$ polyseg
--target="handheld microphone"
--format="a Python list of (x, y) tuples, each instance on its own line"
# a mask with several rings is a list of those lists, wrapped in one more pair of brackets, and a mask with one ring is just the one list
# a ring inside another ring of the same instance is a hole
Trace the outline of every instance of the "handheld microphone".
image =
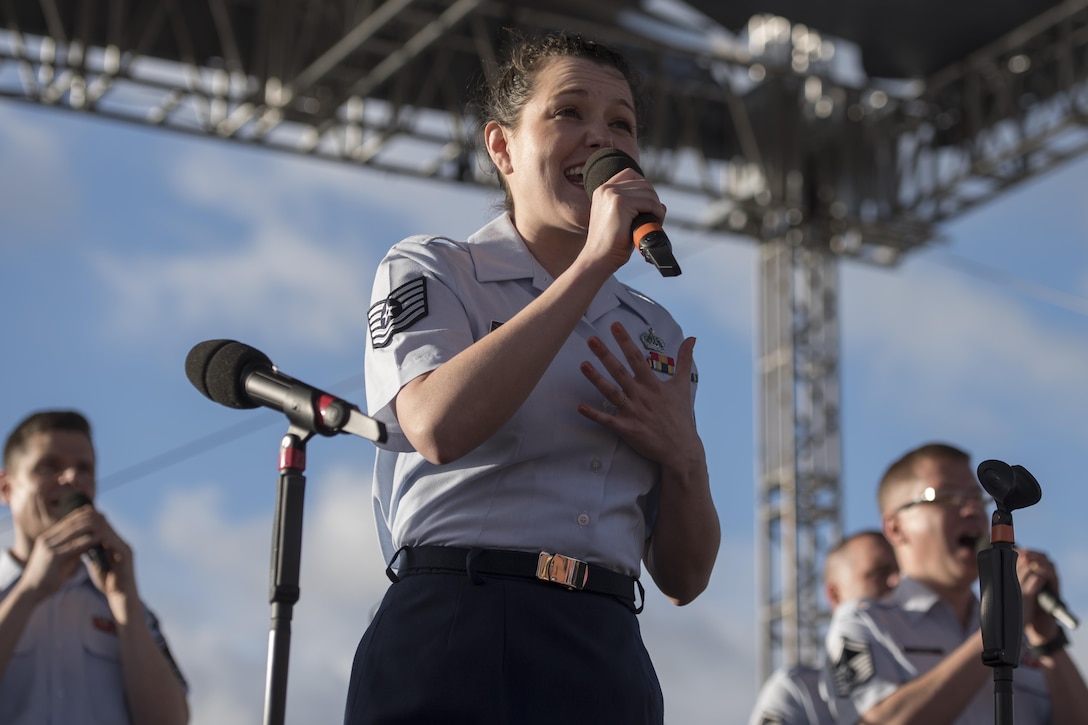
[[(658, 269), (662, 276), (668, 277), (681, 275), (681, 270), (673, 254), (671, 244), (658, 219), (650, 213), (639, 213), (632, 222), (633, 242), (644, 258)], [(588, 196), (592, 197), (594, 191), (603, 183), (625, 169), (629, 168), (644, 176), (643, 172), (633, 158), (620, 149), (607, 147), (594, 152), (587, 160), (583, 172), (584, 186)]]
[(246, 409), (264, 406), (285, 413), (292, 423), (312, 432), (327, 436), (345, 432), (376, 442), (384, 442), (387, 436), (384, 424), (363, 414), (358, 407), (279, 372), (265, 354), (245, 344), (231, 340), (209, 340), (197, 344), (190, 350), (185, 363), (186, 375), (196, 389), (213, 401), (232, 408)]
[(1068, 609), (1065, 603), (1053, 593), (1048, 585), (1037, 596), (1037, 603), (1040, 608), (1068, 629), (1073, 630), (1079, 626), (1079, 620)]
[[(92, 501), (84, 494), (73, 489), (64, 493), (59, 502), (59, 508), (62, 519), (77, 509), (87, 505), (93, 506)], [(88, 557), (103, 575), (109, 572), (111, 568), (110, 559), (103, 546), (100, 544), (93, 547), (86, 552)]]

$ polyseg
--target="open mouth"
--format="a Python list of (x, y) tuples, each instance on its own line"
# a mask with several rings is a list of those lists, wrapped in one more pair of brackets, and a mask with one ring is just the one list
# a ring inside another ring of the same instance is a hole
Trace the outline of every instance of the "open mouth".
[(59, 521), (65, 514), (62, 508), (59, 500), (53, 500), (51, 499), (45, 502), (43, 515), (53, 522)]
[(50, 498), (46, 504), (47, 513), (51, 516), (58, 520), (65, 517), (77, 508), (90, 503), (89, 497), (81, 492), (74, 490), (65, 490), (55, 498)]
[(968, 550), (973, 553), (975, 553), (985, 546), (985, 542), (984, 538), (981, 534), (975, 533), (966, 533), (957, 538), (957, 548)]
[(564, 175), (571, 183), (584, 188), (584, 166), (575, 166), (564, 171)]

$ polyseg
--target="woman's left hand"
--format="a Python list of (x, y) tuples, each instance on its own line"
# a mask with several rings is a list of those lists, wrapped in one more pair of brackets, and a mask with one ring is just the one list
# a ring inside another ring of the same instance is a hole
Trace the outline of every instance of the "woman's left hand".
[(588, 362), (581, 364), (581, 371), (609, 402), (608, 411), (583, 403), (578, 411), (587, 418), (615, 432), (642, 456), (660, 466), (658, 513), (644, 555), (646, 568), (661, 591), (677, 605), (687, 604), (705, 590), (720, 546), (720, 525), (711, 495), (704, 448), (696, 429), (693, 406), (691, 376), (695, 338), (686, 338), (678, 348), (675, 373), (662, 381), (648, 364), (643, 354), (620, 323), (614, 323), (610, 329), (628, 364), (615, 357), (597, 337), (591, 338), (588, 344), (608, 374), (604, 375)]
[(588, 345), (607, 372), (607, 377), (588, 361), (581, 364), (581, 371), (614, 408), (610, 411), (582, 403), (578, 411), (587, 418), (617, 433), (641, 455), (666, 467), (681, 468), (688, 454), (685, 450), (685, 441), (697, 441), (691, 393), (691, 376), (695, 338), (686, 338), (678, 349), (675, 373), (667, 380), (660, 380), (621, 323), (615, 322), (610, 329), (627, 362), (627, 366), (613, 354), (598, 337), (589, 338)]

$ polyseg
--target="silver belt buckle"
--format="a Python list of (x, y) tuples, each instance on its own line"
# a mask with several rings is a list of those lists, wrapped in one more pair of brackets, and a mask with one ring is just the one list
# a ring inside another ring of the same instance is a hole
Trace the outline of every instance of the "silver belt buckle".
[(582, 590), (588, 579), (588, 566), (586, 562), (559, 554), (553, 554), (546, 552), (540, 552), (537, 565), (536, 577), (542, 580), (563, 585), (570, 589)]

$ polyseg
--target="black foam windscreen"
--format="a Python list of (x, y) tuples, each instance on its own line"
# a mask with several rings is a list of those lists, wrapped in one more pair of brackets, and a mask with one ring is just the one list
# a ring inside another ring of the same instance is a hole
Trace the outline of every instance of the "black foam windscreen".
[[(74, 490), (67, 490), (61, 497), (58, 503), (61, 518), (65, 517), (77, 509), (87, 505), (93, 505), (91, 499), (81, 492)], [(96, 545), (87, 551), (87, 555), (96, 566), (104, 573), (110, 571), (111, 567), (110, 559), (101, 545)]]
[(621, 171), (630, 168), (643, 175), (641, 169), (633, 158), (622, 150), (611, 147), (606, 147), (595, 152), (587, 159), (583, 172), (583, 181), (586, 192), (590, 197), (601, 184), (610, 179)]
[(981, 462), (977, 468), (978, 477), (982, 486), (995, 500), (1000, 508), (1010, 511), (1035, 505), (1041, 498), (1041, 487), (1033, 475), (1021, 465), (1010, 465), (1002, 461), (992, 459)]
[(216, 402), (229, 407), (243, 409), (259, 407), (244, 391), (244, 375), (253, 368), (272, 368), (272, 362), (267, 356), (254, 348), (234, 340), (208, 340), (193, 346), (186, 359), (185, 368), (188, 379), (202, 394)]
[(1010, 508), (1024, 508), (1040, 502), (1042, 495), (1041, 487), (1036, 478), (1022, 465), (1014, 465), (1013, 469), (1016, 474), (1017, 486), (1015, 493), (1007, 502)]
[(1015, 482), (1015, 474), (1009, 464), (999, 460), (985, 460), (978, 465), (977, 474), (982, 486), (995, 500), (1002, 501), (1013, 489)]
[(70, 490), (63, 494), (58, 503), (58, 509), (62, 518), (66, 516), (81, 507), (92, 503), (89, 497), (82, 493), (74, 490)]

